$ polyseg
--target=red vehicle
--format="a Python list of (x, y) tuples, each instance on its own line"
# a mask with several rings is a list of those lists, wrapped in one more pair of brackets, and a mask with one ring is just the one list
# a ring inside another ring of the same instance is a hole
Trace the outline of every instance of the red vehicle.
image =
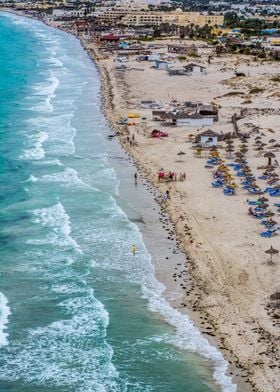
[(167, 132), (163, 132), (159, 130), (155, 129), (154, 129), (151, 134), (152, 137), (156, 138), (163, 137), (167, 137), (168, 135), (168, 133)]

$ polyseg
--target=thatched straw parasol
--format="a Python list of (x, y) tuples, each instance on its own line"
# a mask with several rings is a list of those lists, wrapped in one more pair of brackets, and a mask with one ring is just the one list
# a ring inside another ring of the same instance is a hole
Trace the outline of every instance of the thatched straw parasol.
[(265, 213), (264, 216), (265, 217), (272, 217), (276, 214), (270, 211), (269, 211)]
[(179, 161), (182, 162), (182, 161), (181, 157), (186, 154), (185, 152), (181, 151), (180, 151), (176, 154), (180, 157)]
[(267, 202), (268, 201), (270, 200), (265, 197), (261, 197), (256, 201), (263, 203)]
[(265, 253), (270, 255), (270, 259), (269, 263), (272, 264), (272, 257), (280, 252), (279, 251), (279, 250), (276, 249), (271, 246), (268, 250), (265, 251)]
[(272, 294), (270, 297), (271, 300), (276, 301), (278, 301), (276, 302), (280, 301), (280, 292), (275, 292), (277, 293)]
[(275, 158), (275, 154), (270, 151), (270, 152), (265, 153), (264, 156), (264, 157), (268, 158), (268, 165), (271, 165), (272, 159), (273, 158)]
[(275, 157), (275, 154), (271, 152), (268, 152), (264, 154), (264, 157), (273, 158)]
[(270, 206), (268, 205), (270, 204), (262, 203), (257, 206), (258, 207), (264, 209), (266, 209)]
[(272, 226), (274, 226), (278, 223), (277, 222), (273, 220), (270, 218), (270, 219), (266, 221), (266, 223)]

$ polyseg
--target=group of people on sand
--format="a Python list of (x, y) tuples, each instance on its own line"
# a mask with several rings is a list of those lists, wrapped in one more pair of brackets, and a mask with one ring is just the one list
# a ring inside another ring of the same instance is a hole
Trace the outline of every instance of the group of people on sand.
[(170, 181), (177, 181), (177, 180), (181, 181), (185, 181), (186, 179), (186, 173), (183, 172), (183, 173), (180, 172), (178, 176), (176, 172), (173, 172), (169, 171), (166, 175), (163, 170), (162, 170), (158, 172), (158, 181), (166, 179)]
[(130, 136), (127, 136), (126, 138), (126, 142), (129, 143), (130, 147), (134, 147), (136, 144), (135, 137), (134, 133), (130, 139)]

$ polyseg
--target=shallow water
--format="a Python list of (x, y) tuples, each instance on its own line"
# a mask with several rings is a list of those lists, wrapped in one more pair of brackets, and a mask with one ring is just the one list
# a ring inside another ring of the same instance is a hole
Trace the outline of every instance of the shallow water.
[[(151, 259), (136, 225), (130, 221), (117, 203), (119, 181), (108, 157), (109, 152), (104, 139), (107, 127), (100, 108), (98, 73), (76, 39), (35, 21), (1, 13), (0, 18), (0, 184), (0, 250), (1, 254), (0, 275), (0, 392), (115, 391), (207, 392), (220, 390), (235, 391), (235, 387), (225, 374), (226, 364), (220, 353), (203, 338), (187, 317), (172, 309), (161, 296), (163, 287), (155, 278)], [(131, 243), (138, 245), (136, 257), (131, 254)]]

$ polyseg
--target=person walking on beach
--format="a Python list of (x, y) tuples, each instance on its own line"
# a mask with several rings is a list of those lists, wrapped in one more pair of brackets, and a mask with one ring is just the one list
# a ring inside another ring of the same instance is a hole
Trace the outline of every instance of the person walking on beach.
[(134, 174), (135, 186), (137, 186), (137, 180), (138, 178), (137, 173)]
[(135, 255), (136, 253), (136, 246), (134, 243), (132, 246), (132, 254)]

